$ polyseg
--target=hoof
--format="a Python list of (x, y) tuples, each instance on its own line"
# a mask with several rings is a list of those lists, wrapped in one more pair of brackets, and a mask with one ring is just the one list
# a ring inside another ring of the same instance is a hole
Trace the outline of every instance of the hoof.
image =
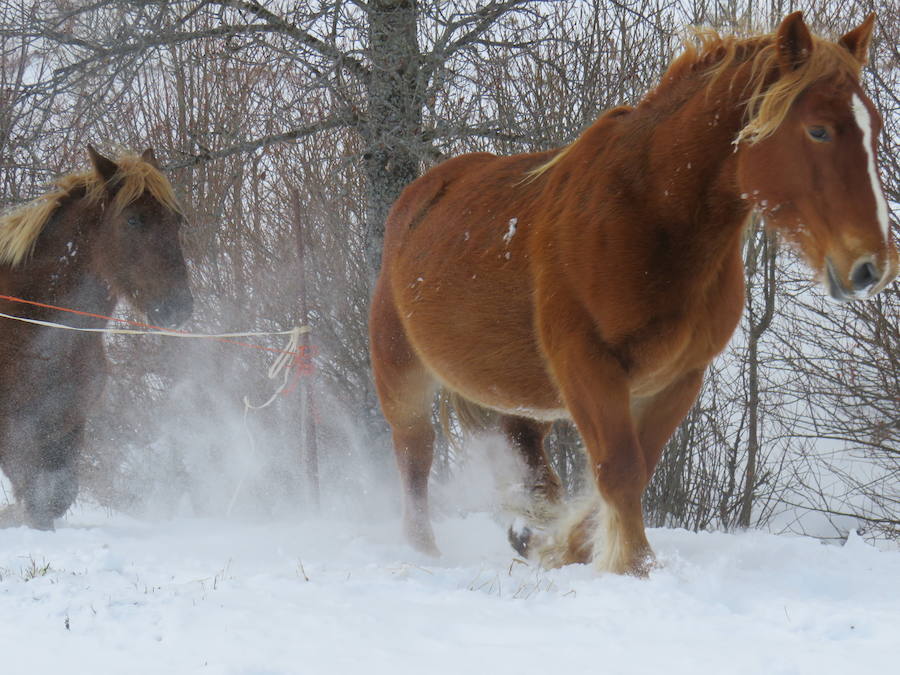
[(648, 578), (652, 571), (660, 567), (652, 550), (648, 546), (631, 555), (624, 557), (607, 556), (597, 558), (595, 562), (600, 572), (604, 572), (644, 579)]
[(20, 505), (16, 504), (11, 504), (4, 507), (0, 508), (0, 529), (19, 527), (25, 525), (25, 521), (23, 511)]
[(42, 515), (26, 514), (25, 519), (25, 523), (27, 526), (37, 530), (48, 531), (55, 531), (54, 520), (52, 517), (41, 514)]
[(0, 509), (0, 529), (26, 526), (37, 530), (54, 531), (54, 518), (49, 514), (45, 512), (34, 513), (19, 504), (13, 504)]
[(405, 529), (405, 536), (408, 543), (417, 551), (434, 558), (440, 557), (441, 553), (436, 545), (434, 535), (429, 523), (424, 526), (407, 525)]
[(418, 552), (433, 558), (439, 558), (441, 554), (433, 539), (431, 540), (414, 539), (410, 538), (409, 541), (410, 545)]
[(639, 556), (629, 569), (625, 571), (625, 574), (638, 578), (644, 579), (649, 577), (652, 571), (661, 567), (652, 551), (648, 551)]
[(426, 555), (432, 558), (440, 558), (441, 554), (440, 549), (433, 543), (428, 544), (414, 544), (413, 546), (417, 551)]
[(509, 542), (515, 551), (526, 560), (529, 556), (529, 548), (533, 535), (533, 531), (528, 526), (518, 522), (516, 522), (508, 528), (508, 538)]

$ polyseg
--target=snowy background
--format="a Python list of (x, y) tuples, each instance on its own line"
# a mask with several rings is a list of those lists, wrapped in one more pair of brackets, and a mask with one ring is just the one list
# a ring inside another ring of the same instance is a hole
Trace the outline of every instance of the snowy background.
[(421, 556), (402, 543), (398, 518), (374, 508), (364, 515), (275, 520), (178, 518), (164, 521), (140, 520), (81, 504), (51, 534), (23, 528), (0, 530), (0, 649), (4, 673), (215, 673), (268, 675), (295, 673), (544, 673), (549, 672), (791, 674), (886, 673), (896, 662), (900, 625), (900, 552), (878, 550), (854, 535), (841, 547), (811, 539), (752, 532), (731, 534), (652, 529), (648, 535), (661, 563), (648, 580), (599, 575), (581, 564), (547, 572), (518, 560), (506, 543), (504, 522), (484, 512), (438, 518), (435, 529), (444, 554), (438, 561)]

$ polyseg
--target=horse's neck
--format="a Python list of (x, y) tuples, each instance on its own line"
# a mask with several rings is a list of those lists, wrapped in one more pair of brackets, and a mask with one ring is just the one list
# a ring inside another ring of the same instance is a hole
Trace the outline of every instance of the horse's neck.
[(114, 307), (115, 301), (108, 285), (97, 274), (95, 256), (101, 254), (95, 245), (95, 233), (99, 230), (97, 226), (102, 213), (102, 206), (88, 205), (81, 199), (71, 199), (63, 203), (39, 236), (33, 254), (16, 275), (19, 287), (18, 292), (27, 299), (89, 312), (107, 314)]
[(642, 177), (644, 198), (635, 206), (643, 212), (638, 220), (650, 227), (663, 229), (676, 254), (715, 264), (723, 258), (736, 253), (739, 237), (750, 213), (750, 204), (740, 194), (737, 177), (738, 155), (733, 143), (743, 123), (744, 108), (741, 102), (742, 83), (738, 79), (731, 83), (732, 73), (725, 72), (708, 93), (705, 89), (705, 82), (697, 75), (682, 85), (681, 102), (676, 101), (669, 110), (656, 103), (645, 114), (656, 117), (655, 124), (647, 125), (644, 132), (636, 137), (633, 151), (623, 155), (623, 162), (646, 164), (644, 170), (633, 164), (631, 171)]
[[(740, 198), (737, 177), (738, 156), (732, 143), (743, 121), (743, 110), (734, 103), (742, 88), (739, 81), (729, 92), (730, 73), (723, 73), (721, 91), (703, 92), (701, 77), (692, 75), (694, 82), (671, 83), (680, 87), (668, 92), (663, 90), (631, 112), (600, 119), (547, 174), (546, 187), (571, 196), (562, 218), (548, 217), (542, 221), (551, 225), (548, 236), (567, 262), (562, 272), (580, 277), (595, 276), (599, 287), (613, 282), (632, 288), (657, 287), (669, 311), (678, 313), (678, 305), (703, 303), (740, 308), (743, 292), (740, 248), (741, 234), (750, 212), (749, 202)], [(637, 292), (618, 289), (636, 302), (649, 302), (648, 306), (637, 309), (631, 328), (639, 330), (639, 313), (660, 311), (659, 301)], [(559, 200), (547, 199), (540, 208), (553, 215)], [(603, 315), (603, 299), (597, 301), (598, 316)]]
[(737, 81), (729, 88), (730, 74), (725, 73), (710, 92), (706, 92), (702, 86), (666, 120), (656, 128), (653, 139), (657, 146), (664, 145), (668, 137), (671, 141), (668, 152), (660, 155), (661, 168), (655, 173), (681, 193), (672, 196), (682, 198), (674, 200), (678, 217), (694, 225), (706, 215), (705, 211), (697, 211), (697, 200), (701, 200), (703, 206), (715, 210), (714, 206), (719, 205), (727, 210), (738, 212), (737, 219), (742, 221), (750, 207), (740, 197), (737, 178), (738, 154), (734, 141), (743, 125), (745, 106), (741, 99), (742, 85)]

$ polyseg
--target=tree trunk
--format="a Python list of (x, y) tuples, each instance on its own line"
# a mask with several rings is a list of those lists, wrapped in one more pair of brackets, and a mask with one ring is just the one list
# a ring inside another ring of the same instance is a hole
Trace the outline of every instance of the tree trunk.
[(763, 302), (762, 315), (758, 316), (752, 303), (752, 296), (749, 309), (750, 325), (748, 340), (748, 430), (747, 461), (745, 471), (744, 484), (737, 524), (742, 528), (750, 527), (752, 509), (757, 483), (757, 469), (760, 445), (759, 441), (760, 407), (759, 375), (760, 367), (758, 352), (759, 343), (763, 335), (770, 327), (774, 314), (775, 292), (776, 245), (772, 235), (764, 232), (760, 234), (761, 240), (761, 250), (754, 253), (753, 267), (761, 256), (762, 260), (762, 298)]
[(419, 91), (419, 75), (422, 59), (417, 38), (418, 4), (416, 0), (370, 0), (369, 5), (369, 43), (371, 71), (368, 83), (368, 114), (361, 129), (366, 143), (365, 168), (368, 181), (368, 194), (366, 218), (366, 255), (372, 281), (380, 268), (385, 221), (391, 206), (405, 186), (418, 177), (420, 169), (420, 149), (424, 100), (423, 92)]

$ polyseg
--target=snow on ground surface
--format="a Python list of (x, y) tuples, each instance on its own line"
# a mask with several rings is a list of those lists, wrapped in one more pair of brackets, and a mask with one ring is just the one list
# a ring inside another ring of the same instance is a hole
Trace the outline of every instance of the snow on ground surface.
[(435, 523), (444, 556), (436, 561), (416, 554), (402, 543), (397, 520), (366, 522), (324, 518), (277, 522), (189, 519), (153, 523), (81, 506), (51, 534), (19, 528), (0, 531), (0, 672), (8, 675), (54, 673), (214, 673), (271, 675), (283, 673), (450, 674), (455, 675), (576, 673), (854, 674), (894, 672), (900, 641), (900, 553), (877, 550), (854, 537), (844, 546), (824, 545), (812, 539), (753, 533), (734, 535), (656, 529), (648, 535), (663, 565), (648, 580), (598, 575), (584, 565), (546, 572), (514, 561), (501, 525), (486, 514), (448, 517)]

